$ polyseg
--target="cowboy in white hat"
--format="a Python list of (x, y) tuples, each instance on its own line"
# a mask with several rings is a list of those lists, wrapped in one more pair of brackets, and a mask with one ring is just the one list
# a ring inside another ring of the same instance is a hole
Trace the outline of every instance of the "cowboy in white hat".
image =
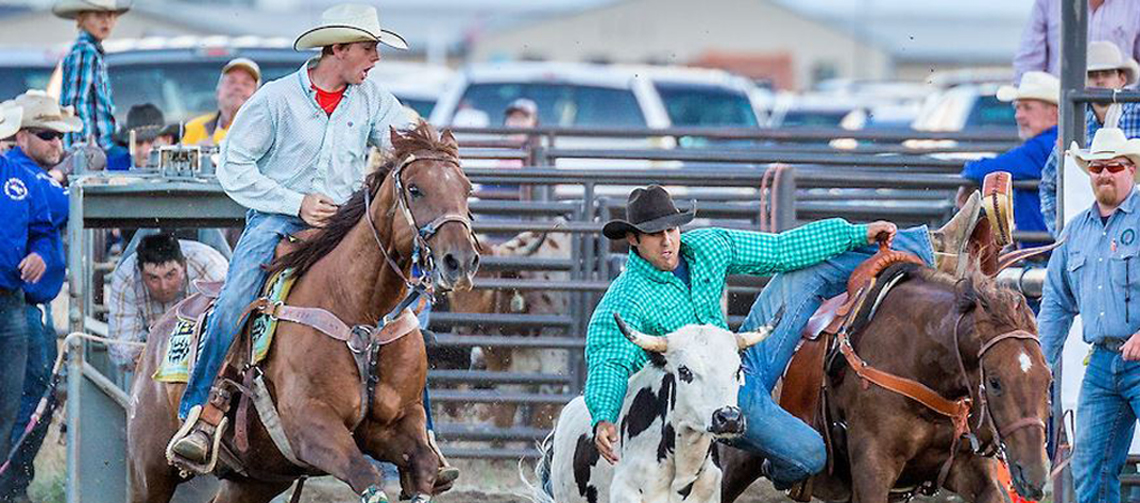
[[(1125, 55), (1114, 43), (1107, 41), (1097, 41), (1089, 43), (1087, 59), (1087, 84), (1089, 88), (1120, 90), (1135, 84), (1140, 74), (1140, 67), (1135, 60)], [(1140, 103), (1116, 103), (1106, 104), (1092, 103), (1086, 113), (1086, 138), (1093, 138), (1101, 127), (1121, 129), (1127, 138), (1140, 138)], [(1042, 171), (1041, 184), (1039, 189), (1043, 216), (1051, 234), (1057, 238), (1056, 225), (1057, 174), (1060, 157), (1059, 148), (1054, 150)]]
[(216, 88), (217, 110), (195, 118), (186, 123), (182, 143), (189, 145), (218, 145), (225, 137), (232, 122), (238, 111), (261, 85), (261, 73), (259, 65), (249, 58), (239, 57), (231, 60), (223, 67)]
[[(1009, 172), (1015, 180), (1039, 180), (1045, 163), (1056, 143), (1060, 86), (1057, 78), (1045, 72), (1033, 71), (1025, 73), (1017, 87), (1003, 86), (997, 90), (997, 99), (1013, 103), (1019, 134), (1024, 143), (995, 157), (981, 159), (965, 163), (960, 176), (981, 185), (986, 176), (999, 171)], [(1038, 190), (1015, 189), (1013, 191), (1015, 229), (1023, 231), (1043, 231), (1047, 229), (1042, 213)], [(964, 208), (963, 214), (972, 214), (981, 204), (976, 192), (963, 187), (958, 194), (958, 202)], [(1027, 246), (1036, 246), (1042, 243), (1023, 243)]]
[(51, 10), (56, 16), (76, 22), (80, 34), (62, 64), (62, 87), (60, 95), (60, 105), (73, 107), (84, 126), (81, 131), (67, 134), (64, 139), (64, 147), (90, 138), (105, 150), (112, 148), (115, 129), (115, 109), (101, 43), (110, 36), (119, 16), (130, 9), (129, 0), (57, 0)]
[[(16, 421), (22, 396), (29, 334), (26, 318), (24, 284), (42, 281), (46, 267), (45, 258), (51, 255), (50, 235), (54, 232), (49, 212), (34, 173), (26, 168), (11, 161), (5, 156), (0, 156), (0, 219), (4, 224), (0, 226), (0, 334), (0, 368), (4, 369), (4, 382), (0, 389), (0, 452), (9, 452), (11, 432)], [(7, 139), (20, 129), (24, 110), (13, 101), (0, 104), (0, 140)]]
[[(209, 472), (217, 458), (215, 439), (223, 433), (220, 418), (225, 415), (207, 397), (235, 333), (235, 323), (244, 308), (254, 300), (267, 276), (259, 265), (270, 262), (281, 236), (324, 224), (364, 181), (370, 147), (390, 148), (390, 128), (408, 127), (407, 116), (398, 100), (375, 80), (365, 77), (379, 59), (379, 44), (403, 50), (408, 46), (402, 37), (381, 27), (377, 11), (373, 6), (348, 4), (333, 6), (324, 12), (318, 25), (300, 35), (293, 44), (296, 49), (317, 49), (321, 52), (294, 73), (265, 84), (238, 111), (221, 150), (216, 175), (229, 197), (250, 209), (243, 233), (233, 253), (225, 284), (203, 336), (204, 343), (181, 402), (179, 413), (185, 422), (168, 447), (168, 456), (180, 468), (197, 472)], [(446, 487), (459, 473), (449, 466), (438, 477)]]
[(1135, 187), (1140, 163), (1140, 139), (1126, 139), (1124, 132), (1116, 128), (1103, 128), (1097, 132), (1089, 148), (1081, 151), (1074, 143), (1069, 153), (1087, 174), (1096, 200), (1091, 206), (1068, 222), (1064, 230), (1065, 240), (1053, 253), (1049, 263), (1038, 324), (1043, 352), (1050, 367), (1059, 363), (1074, 316), (1083, 315), (1083, 340), (1094, 347), (1088, 358), (1076, 412), (1077, 422), (1085, 426), (1077, 429), (1072, 464), (1077, 501), (1120, 502), (1120, 484), (1116, 475), (1123, 468), (1137, 418), (1133, 404), (1140, 387), (1140, 302), (1140, 198)]
[[(46, 265), (42, 278), (34, 282), (25, 281), (22, 286), (26, 304), (24, 308), (28, 333), (27, 352), (21, 411), (27, 410), (29, 414), (21, 414), (15, 426), (15, 431), (24, 431), (32, 408), (46, 390), (55, 358), (57, 338), (49, 317), (43, 316), (48, 305), (58, 296), (65, 277), (65, 261), (63, 252), (62, 233), (69, 215), (69, 196), (63, 185), (66, 176), (56, 167), (63, 157), (62, 135), (82, 130), (82, 123), (70, 109), (60, 107), (56, 101), (44, 91), (31, 89), (13, 100), (12, 104), (22, 108), (23, 114), (19, 130), (15, 135), (15, 146), (4, 155), (10, 163), (22, 167), (34, 176), (38, 196), (47, 207), (54, 232), (49, 237), (51, 253), (41, 257)], [(22, 496), (26, 499), (26, 491), (34, 473), (32, 463), (44, 439), (42, 435), (34, 434), (27, 438), (18, 455), (12, 458), (6, 492), (0, 498), (7, 497), (17, 500)]]

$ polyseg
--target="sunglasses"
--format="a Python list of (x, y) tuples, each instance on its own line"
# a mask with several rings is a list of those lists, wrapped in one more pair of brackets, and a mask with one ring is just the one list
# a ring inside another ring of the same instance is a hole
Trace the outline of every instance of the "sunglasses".
[(45, 130), (40, 130), (32, 133), (41, 140), (46, 141), (52, 141), (58, 139), (62, 139), (64, 135), (60, 132)]
[(1109, 173), (1115, 174), (1125, 170), (1133, 165), (1119, 162), (1115, 162), (1113, 163), (1090, 163), (1088, 166), (1088, 171), (1093, 174), (1098, 174), (1107, 169)]

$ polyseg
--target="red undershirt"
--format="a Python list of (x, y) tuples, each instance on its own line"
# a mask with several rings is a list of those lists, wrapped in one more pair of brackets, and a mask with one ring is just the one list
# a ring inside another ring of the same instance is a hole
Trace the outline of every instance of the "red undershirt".
[(321, 89), (314, 85), (312, 85), (312, 89), (315, 91), (317, 104), (323, 110), (330, 116), (336, 108), (341, 100), (347, 87), (347, 86), (336, 92), (329, 92)]

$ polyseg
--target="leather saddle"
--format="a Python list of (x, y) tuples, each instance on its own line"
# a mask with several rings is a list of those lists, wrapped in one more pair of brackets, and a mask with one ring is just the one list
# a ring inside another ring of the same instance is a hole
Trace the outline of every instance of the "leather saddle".
[[(784, 374), (778, 399), (780, 406), (801, 420), (821, 431), (825, 439), (830, 436), (822, 416), (826, 360), (836, 334), (864, 324), (869, 320), (875, 304), (884, 297), (892, 283), (876, 285), (876, 281), (887, 269), (900, 264), (926, 265), (918, 257), (907, 252), (889, 250), (889, 243), (880, 243), (879, 251), (856, 268), (849, 278), (846, 292), (824, 301), (811, 318), (802, 333), (803, 339)], [(790, 497), (799, 501), (809, 501), (811, 497), (811, 479), (791, 489)]]

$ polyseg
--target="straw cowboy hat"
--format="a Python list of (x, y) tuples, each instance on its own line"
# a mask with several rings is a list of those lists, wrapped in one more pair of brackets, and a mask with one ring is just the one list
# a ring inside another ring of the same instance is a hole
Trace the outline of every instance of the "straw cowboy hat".
[[(1132, 163), (1140, 168), (1140, 139), (1127, 139), (1123, 131), (1118, 128), (1103, 128), (1098, 130), (1089, 148), (1085, 149), (1080, 149), (1075, 141), (1072, 144), (1069, 151), (1078, 166), (1087, 173), (1089, 164), (1093, 161), (1109, 160), (1118, 157), (1127, 157)], [(1140, 169), (1136, 169), (1134, 176), (1135, 181), (1140, 182)]]
[(23, 109), (23, 117), (20, 125), (21, 129), (32, 128), (49, 130), (61, 133), (72, 133), (82, 131), (83, 127), (82, 120), (75, 116), (72, 107), (60, 107), (56, 100), (49, 96), (45, 91), (37, 90), (29, 90), (14, 99), (14, 103)]
[(1042, 101), (1057, 105), (1060, 97), (1060, 84), (1057, 78), (1045, 72), (1037, 71), (1025, 72), (1018, 87), (1008, 86), (1003, 86), (997, 90), (996, 96), (1000, 100), (1006, 102), (1029, 99)]
[(0, 103), (0, 140), (4, 140), (13, 135), (20, 129), (21, 122), (23, 114), (23, 109), (12, 100)]
[(658, 185), (651, 185), (645, 188), (637, 188), (630, 193), (626, 209), (626, 219), (615, 219), (606, 223), (603, 228), (603, 234), (608, 238), (614, 240), (625, 239), (626, 234), (630, 232), (637, 232), (651, 234), (667, 229), (681, 226), (690, 222), (695, 217), (695, 201), (690, 201), (689, 207), (684, 210), (678, 210), (675, 206), (672, 198), (664, 188)]
[(87, 11), (115, 12), (119, 14), (127, 12), (131, 6), (131, 0), (57, 0), (52, 7), (53, 14), (60, 18), (69, 19), (76, 19), (79, 13)]
[(1087, 71), (1120, 70), (1126, 73), (1126, 87), (1135, 84), (1140, 73), (1140, 66), (1133, 58), (1126, 58), (1122, 52), (1114, 43), (1106, 41), (1098, 41), (1089, 43), (1087, 59)]
[(336, 44), (359, 42), (379, 42), (394, 48), (403, 50), (409, 47), (403, 37), (394, 32), (381, 28), (377, 11), (375, 7), (357, 4), (342, 4), (331, 7), (322, 13), (320, 23), (315, 27), (301, 34), (294, 43), (294, 49), (298, 50), (327, 47)]

